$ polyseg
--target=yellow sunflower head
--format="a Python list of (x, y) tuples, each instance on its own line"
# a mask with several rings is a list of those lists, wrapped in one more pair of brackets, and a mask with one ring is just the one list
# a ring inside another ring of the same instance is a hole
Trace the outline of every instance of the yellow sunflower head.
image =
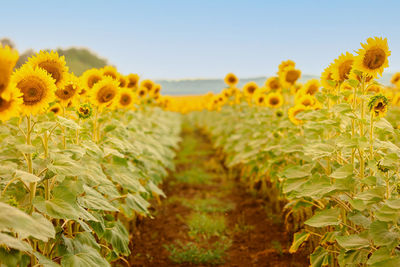
[(296, 99), (295, 103), (298, 104), (302, 105), (306, 107), (312, 107), (317, 102), (316, 98), (312, 95), (308, 94), (304, 94), (302, 95)]
[(389, 103), (388, 99), (383, 95), (381, 93), (370, 98), (368, 105), (370, 112), (376, 117), (383, 117), (386, 115), (388, 103)]
[(74, 74), (69, 74), (68, 72), (68, 74), (65, 81), (62, 86), (58, 88), (55, 92), (56, 99), (59, 101), (62, 106), (66, 107), (70, 105), (75, 105), (79, 102), (79, 98), (82, 90), (86, 90), (82, 83), (80, 79), (75, 76)]
[(303, 86), (301, 90), (303, 94), (315, 95), (319, 90), (320, 86), (320, 84), (318, 80), (316, 79), (312, 79), (308, 81), (307, 81)]
[(85, 119), (89, 118), (92, 114), (93, 109), (89, 103), (83, 103), (85, 104), (81, 104), (76, 110), (76, 112), (80, 119)]
[(383, 91), (383, 87), (381, 85), (374, 83), (372, 84), (371, 84), (366, 88), (366, 92), (369, 93), (377, 94), (382, 92)]
[(153, 98), (158, 97), (159, 97), (162, 87), (160, 84), (154, 84), (154, 86), (152, 88), (151, 94)]
[(243, 90), (244, 94), (247, 96), (251, 97), (255, 92), (258, 88), (258, 86), (255, 82), (251, 81), (253, 82), (249, 82), (244, 85)]
[(331, 65), (324, 69), (324, 70), (321, 75), (321, 83), (324, 88), (330, 90), (330, 91), (335, 89), (335, 85), (333, 80), (333, 76), (332, 63)]
[(354, 57), (351, 53), (347, 52), (345, 54), (341, 54), (338, 58), (334, 60), (333, 64), (331, 65), (332, 77), (335, 82), (342, 82), (348, 79), (351, 70), (354, 62)]
[(226, 84), (230, 87), (232, 87), (236, 85), (239, 81), (239, 80), (236, 75), (232, 73), (228, 73), (225, 77), (224, 80)]
[(120, 74), (118, 77), (118, 80), (120, 84), (120, 87), (123, 88), (127, 86), (127, 80), (126, 76)]
[(394, 74), (393, 75), (391, 78), (391, 82), (392, 84), (398, 86), (399, 88), (400, 82), (400, 72), (398, 72)]
[(282, 61), (280, 65), (278, 67), (278, 75), (284, 71), (287, 67), (291, 67), (294, 68), (295, 66), (295, 62), (291, 60), (286, 60), (288, 61)]
[(141, 86), (136, 92), (139, 97), (142, 98), (146, 97), (147, 93), (148, 93), (148, 91), (147, 87)]
[(134, 105), (137, 104), (138, 100), (137, 97), (133, 91), (127, 88), (121, 88), (119, 96), (118, 105), (119, 108), (128, 109), (134, 109)]
[(96, 106), (101, 110), (106, 107), (112, 109), (117, 104), (115, 100), (119, 98), (119, 82), (115, 80), (111, 77), (106, 76), (100, 81), (94, 85), (92, 89), (89, 93), (90, 102), (95, 106)]
[(282, 106), (284, 101), (284, 99), (281, 93), (279, 92), (270, 92), (266, 97), (266, 105), (269, 107), (274, 108), (278, 108)]
[(396, 92), (398, 93), (394, 94), (393, 101), (392, 99), (392, 104), (395, 106), (400, 106), (400, 92)]
[(102, 75), (107, 77), (108, 76), (115, 80), (118, 80), (119, 76), (120, 76), (117, 70), (114, 66), (108, 66), (110, 65), (106, 66), (101, 69)]
[(66, 66), (65, 57), (63, 56), (60, 57), (57, 52), (53, 51), (49, 52), (44, 51), (40, 51), (39, 53), (32, 57), (28, 60), (27, 64), (32, 66), (34, 68), (40, 68), (44, 69), (48, 73), (49, 73), (54, 80), (57, 87), (61, 86), (65, 80), (68, 72), (68, 67)]
[(254, 105), (261, 106), (266, 106), (266, 103), (267, 95), (262, 92), (256, 91), (256, 93), (254, 93), (253, 98), (252, 96), (253, 102), (256, 104)]
[(379, 75), (382, 75), (384, 68), (389, 67), (388, 58), (391, 53), (389, 50), (387, 40), (386, 38), (380, 38), (377, 37), (373, 38), (368, 38), (366, 44), (361, 43), (362, 48), (357, 51), (357, 55), (355, 59), (354, 68), (360, 71), (366, 75), (366, 76), (370, 76), (375, 78)]
[(12, 49), (8, 46), (3, 47), (0, 43), (0, 96), (3, 91), (5, 91), (9, 84), (9, 82), (13, 69), (15, 65), (18, 60), (19, 56), (17, 51)]
[(126, 87), (132, 89), (136, 89), (138, 87), (139, 79), (139, 75), (131, 73), (132, 74), (130, 74), (126, 76), (127, 82), (127, 83)]
[(82, 74), (80, 78), (83, 84), (88, 90), (83, 90), (84, 91), (80, 93), (84, 96), (87, 92), (89, 90), (92, 89), (95, 84), (103, 79), (102, 71), (98, 69), (93, 68), (86, 71)]
[(151, 80), (149, 79), (145, 79), (147, 80), (143, 80), (140, 84), (140, 87), (145, 87), (147, 90), (147, 92), (151, 92), (153, 88), (154, 84), (155, 83)]
[(50, 102), (54, 100), (54, 94), (57, 88), (55, 84), (55, 81), (52, 77), (48, 72), (41, 68), (34, 68), (30, 65), (26, 64), (20, 68), (13, 73), (11, 80), (16, 86), (22, 94), (23, 102), (21, 110), (24, 114), (28, 115), (30, 114), (34, 115), (40, 112), (45, 111), (48, 107)]
[(276, 91), (281, 89), (279, 78), (280, 77), (274, 76), (272, 76), (267, 79), (265, 83), (265, 86), (268, 91)]
[(57, 103), (53, 104), (53, 105), (49, 107), (48, 111), (54, 113), (54, 115), (61, 115), (63, 111), (63, 107), (58, 103)]
[(301, 71), (297, 69), (296, 69), (292, 66), (288, 66), (281, 72), (279, 77), (280, 79), (280, 83), (284, 88), (288, 88), (294, 85), (296, 82), (301, 76)]
[(362, 82), (363, 78), (364, 78), (365, 83), (368, 83), (372, 81), (373, 79), (373, 77), (368, 75), (363, 75), (363, 73), (362, 72), (357, 70), (353, 68), (350, 73), (349, 75), (349, 79), (355, 80), (359, 82), (359, 83)]
[(4, 122), (5, 121), (9, 120), (10, 118), (19, 116), (21, 109), (23, 101), (22, 97), (22, 93), (15, 86), (15, 84), (11, 83), (10, 83), (5, 91), (3, 91), (0, 95), (0, 120)]
[(299, 104), (292, 107), (288, 110), (288, 116), (291, 122), (296, 125), (299, 125), (303, 123), (304, 122), (296, 117), (299, 113), (300, 113), (308, 109), (304, 106), (300, 104)]

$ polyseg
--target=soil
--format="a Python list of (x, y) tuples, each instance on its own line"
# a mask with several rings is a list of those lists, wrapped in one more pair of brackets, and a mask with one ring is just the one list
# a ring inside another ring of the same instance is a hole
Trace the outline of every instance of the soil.
[[(176, 171), (170, 173), (169, 177), (161, 187), (168, 197), (160, 204), (154, 203), (152, 212), (155, 219), (147, 218), (138, 221), (136, 230), (131, 241), (130, 246), (132, 253), (129, 259), (131, 266), (211, 266), (187, 263), (183, 264), (175, 263), (169, 259), (170, 254), (165, 247), (166, 244), (173, 244), (177, 239), (184, 243), (194, 241), (188, 234), (188, 227), (184, 219), (193, 211), (179, 201), (168, 201), (172, 199), (188, 199), (214, 197), (225, 203), (234, 203), (235, 208), (222, 214), (226, 220), (228, 236), (232, 241), (231, 245), (226, 251), (224, 263), (213, 266), (241, 266), (309, 266), (309, 260), (306, 253), (302, 250), (294, 254), (288, 252), (291, 242), (290, 235), (284, 231), (283, 224), (274, 220), (280, 214), (271, 214), (267, 213), (268, 202), (248, 192), (245, 187), (233, 179), (228, 179), (227, 171), (216, 158), (211, 142), (197, 131), (185, 130), (182, 135), (183, 139), (190, 138), (197, 140), (196, 148), (188, 155), (189, 159), (182, 163), (177, 162)], [(202, 167), (206, 171), (216, 176), (212, 184), (196, 184), (177, 182), (176, 174), (188, 169), (195, 164)], [(210, 240), (210, 244), (215, 241)]]

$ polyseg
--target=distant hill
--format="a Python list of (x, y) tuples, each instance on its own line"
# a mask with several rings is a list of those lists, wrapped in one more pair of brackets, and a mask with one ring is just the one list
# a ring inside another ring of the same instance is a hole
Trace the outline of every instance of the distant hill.
[[(156, 80), (156, 82), (162, 85), (162, 90), (163, 94), (176, 95), (189, 95), (204, 94), (208, 92), (212, 92), (217, 93), (221, 91), (221, 89), (225, 88), (226, 86), (223, 79), (191, 79), (169, 80)], [(241, 79), (238, 86), (241, 87), (246, 83), (252, 81), (256, 82), (259, 86), (263, 85), (267, 77), (265, 76), (263, 77), (245, 78)], [(388, 73), (384, 74), (382, 78), (377, 81), (385, 85), (389, 85), (392, 74)], [(304, 83), (308, 80), (314, 78), (319, 79), (319, 76), (313, 75), (302, 75), (300, 82)]]
[(72, 72), (76, 75), (80, 75), (86, 70), (92, 68), (99, 68), (103, 67), (108, 64), (106, 59), (101, 58), (89, 50), (85, 48), (71, 48), (67, 49), (57, 49), (58, 55), (64, 55), (68, 66), (71, 72)]

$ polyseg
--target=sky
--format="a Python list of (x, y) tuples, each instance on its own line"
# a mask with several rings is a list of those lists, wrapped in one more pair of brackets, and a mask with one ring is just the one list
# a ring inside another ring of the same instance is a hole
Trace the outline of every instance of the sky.
[(294, 60), (303, 73), (317, 75), (332, 61), (343, 52), (352, 52), (360, 48), (360, 43), (373, 36), (386, 37), (392, 54), (389, 60), (388, 72), (400, 71), (400, 18), (398, 14), (400, 7), (400, 1), (356, 0), (302, 0), (263, 1), (259, 0), (238, 1), (234, 0), (168, 0), (152, 0), (130, 1), (114, 0), (60, 1), (56, 0), (28, 1), (13, 0), (1, 2), (0, 37), (9, 37), (14, 41), (21, 53), (25, 50), (31, 48), (35, 50), (76, 47), (87, 47), (117, 67), (123, 74), (138, 73), (144, 77), (156, 79), (165, 78), (171, 79), (194, 78), (219, 78), (232, 71), (240, 77), (268, 76), (275, 73), (280, 62), (287, 59)]

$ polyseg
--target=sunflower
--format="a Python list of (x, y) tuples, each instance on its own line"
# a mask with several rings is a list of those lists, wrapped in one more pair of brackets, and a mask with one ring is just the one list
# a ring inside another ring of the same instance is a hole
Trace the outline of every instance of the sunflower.
[(292, 66), (288, 66), (281, 72), (279, 76), (280, 80), (280, 84), (281, 83), (283, 87), (288, 88), (294, 85), (301, 75), (301, 71), (297, 69), (296, 69)]
[(372, 84), (371, 84), (366, 88), (366, 92), (368, 93), (372, 93), (376, 94), (382, 92), (383, 90), (382, 86), (378, 84), (374, 83)]
[(306, 107), (312, 107), (317, 102), (316, 98), (312, 95), (308, 94), (303, 94), (297, 99), (296, 100), (296, 104), (298, 104), (302, 105)]
[(8, 86), (12, 71), (15, 65), (18, 60), (19, 56), (17, 51), (12, 49), (8, 46), (3, 47), (0, 43), (0, 96), (4, 90), (5, 91)]
[(354, 57), (351, 53), (347, 52), (345, 53), (347, 54), (341, 54), (338, 58), (334, 60), (333, 64), (331, 66), (332, 76), (331, 76), (335, 82), (342, 82), (348, 79), (351, 70), (354, 62)]
[(397, 86), (400, 85), (400, 72), (396, 72), (398, 73), (393, 74), (391, 80), (391, 82), (392, 84)]
[(131, 90), (127, 88), (121, 88), (119, 95), (118, 106), (120, 108), (129, 109), (133, 109), (135, 104), (137, 103), (137, 97), (132, 90)]
[(138, 85), (139, 79), (139, 75), (131, 73), (132, 74), (130, 74), (126, 76), (127, 82), (126, 87), (133, 89), (136, 89)]
[(84, 103), (83, 105), (82, 103), (76, 111), (80, 119), (85, 119), (89, 118), (92, 114), (92, 108), (90, 104), (88, 103)]
[(62, 114), (63, 108), (59, 103), (56, 103), (54, 104), (50, 107), (49, 107), (48, 111), (54, 113), (54, 115), (60, 115)]
[(303, 121), (295, 117), (301, 112), (307, 110), (307, 107), (304, 106), (300, 104), (299, 104), (292, 107), (288, 110), (288, 116), (291, 122), (296, 125), (299, 125), (303, 123)]
[(388, 58), (391, 53), (389, 50), (387, 40), (386, 38), (382, 39), (383, 38), (374, 37), (376, 38), (368, 38), (366, 44), (361, 43), (362, 48), (357, 51), (357, 55), (354, 63), (354, 68), (362, 72), (366, 75), (376, 78), (378, 75), (382, 75), (383, 69), (389, 66), (388, 62)]
[(279, 77), (275, 76), (268, 78), (265, 83), (265, 86), (268, 91), (276, 91), (281, 89), (279, 79)]
[(316, 79), (312, 79), (308, 81), (307, 82), (302, 88), (301, 91), (304, 94), (314, 95), (319, 91), (320, 85), (319, 81)]
[(400, 106), (400, 92), (399, 92), (395, 94), (392, 101), (392, 104), (396, 106)]
[(49, 52), (44, 51), (40, 51), (36, 56), (32, 56), (28, 61), (27, 64), (31, 65), (34, 68), (41, 68), (48, 72), (55, 81), (56, 86), (61, 87), (66, 78), (68, 71), (68, 67), (66, 66), (65, 57), (63, 56), (60, 57), (57, 52), (53, 51)]
[(378, 95), (376, 95), (370, 98), (368, 105), (370, 112), (376, 117), (384, 117), (387, 111), (387, 107), (389, 102), (387, 98), (384, 95), (380, 94)]
[(225, 77), (224, 80), (226, 84), (230, 87), (234, 87), (239, 81), (239, 80), (236, 75), (232, 73), (228, 73)]
[(227, 88), (224, 88), (221, 93), (224, 94), (225, 97), (228, 98), (231, 96), (232, 96), (233, 91), (229, 89), (233, 88), (231, 87)]
[(279, 92), (270, 92), (266, 97), (266, 105), (269, 107), (274, 108), (278, 108), (283, 105), (284, 100), (282, 94)]
[(349, 79), (355, 80), (359, 82), (362, 82), (363, 78), (364, 78), (365, 83), (368, 83), (373, 80), (373, 77), (368, 75), (363, 77), (363, 73), (353, 68), (350, 73), (349, 75)]
[(115, 80), (118, 80), (119, 76), (120, 76), (116, 68), (112, 66), (106, 66), (101, 69), (101, 71), (102, 75), (107, 77), (108, 76)]
[(154, 84), (154, 86), (152, 88), (151, 94), (153, 98), (158, 97), (159, 97), (161, 90), (162, 86), (159, 84)]
[(11, 77), (11, 81), (15, 84), (22, 94), (23, 102), (21, 112), (27, 115), (34, 115), (38, 113), (47, 109), (50, 102), (54, 100), (54, 93), (56, 90), (55, 80), (52, 77), (48, 72), (41, 68), (34, 68), (30, 65), (26, 64), (14, 72)]
[(342, 84), (340, 88), (341, 91), (349, 91), (353, 90), (353, 87), (348, 83), (346, 82)]
[(3, 91), (0, 97), (0, 120), (4, 122), (5, 121), (13, 117), (17, 117), (19, 115), (23, 101), (22, 97), (22, 93), (18, 90), (20, 89), (15, 88), (15, 84), (11, 83), (7, 88), (5, 91)]
[(140, 83), (140, 87), (145, 87), (147, 90), (147, 92), (151, 92), (153, 88), (154, 84), (155, 83), (151, 80), (148, 79), (144, 80)]
[(321, 75), (321, 79), (320, 79), (322, 86), (326, 89), (330, 90), (334, 90), (335, 89), (334, 85), (333, 76), (332, 64), (325, 68)]
[(59, 101), (62, 106), (66, 107), (70, 105), (74, 105), (78, 102), (81, 91), (84, 90), (84, 86), (82, 85), (81, 80), (77, 78), (74, 74), (68, 74), (66, 80), (62, 86), (58, 88), (55, 92), (56, 99)]
[(288, 61), (282, 61), (280, 65), (278, 67), (278, 75), (284, 71), (287, 67), (291, 67), (294, 68), (295, 66), (295, 62), (291, 60), (286, 60)]
[(255, 82), (251, 81), (253, 82), (249, 82), (244, 85), (243, 90), (245, 95), (249, 97), (251, 97), (255, 92), (258, 88), (258, 86)]
[(147, 95), (148, 89), (145, 87), (143, 86), (139, 88), (136, 93), (137, 93), (137, 95), (141, 98), (145, 97)]
[[(82, 74), (80, 78), (82, 82), (89, 90), (92, 89), (95, 84), (103, 79), (103, 76), (101, 70), (93, 68), (86, 71)], [(84, 95), (86, 93), (86, 89), (85, 91), (80, 93)]]
[(253, 98), (253, 102), (258, 106), (266, 106), (266, 103), (267, 95), (261, 92), (256, 92), (255, 94), (254, 92)]
[(114, 107), (116, 103), (115, 99), (118, 99), (119, 89), (119, 82), (110, 77), (105, 76), (104, 79), (94, 85), (92, 89), (89, 93), (89, 97), (92, 104), (102, 109), (106, 107), (110, 108)]
[(120, 74), (118, 77), (118, 80), (120, 84), (121, 89), (122, 88), (126, 87), (127, 83), (127, 79), (126, 76)]

